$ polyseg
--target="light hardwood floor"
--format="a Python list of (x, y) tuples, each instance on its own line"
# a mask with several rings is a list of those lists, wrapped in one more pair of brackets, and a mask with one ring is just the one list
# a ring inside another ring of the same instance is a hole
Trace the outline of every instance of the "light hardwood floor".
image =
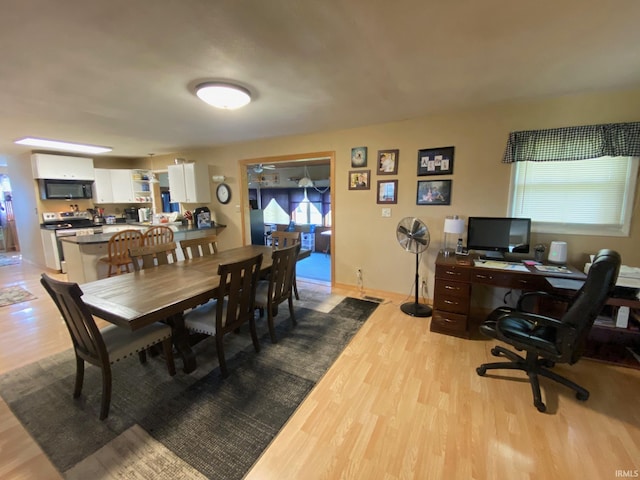
[[(578, 402), (568, 389), (542, 378), (543, 397), (550, 413), (540, 415), (532, 404), (530, 388), (522, 372), (502, 372), (486, 377), (478, 377), (474, 367), (493, 358), (489, 352), (493, 341), (465, 340), (429, 332), (429, 320), (409, 317), (400, 312), (397, 299), (381, 305), (281, 431), (246, 478), (251, 479), (401, 479), (602, 479), (622, 477), (617, 471), (635, 472), (640, 471), (640, 371), (607, 365), (584, 359), (573, 366), (560, 365), (556, 369), (592, 391), (588, 402)], [(0, 374), (72, 346), (65, 327), (39, 282), (40, 270), (25, 264), (0, 268), (0, 285), (21, 285), (39, 298), (27, 303), (0, 308)], [(0, 479), (54, 479), (61, 478), (7, 407), (0, 400)]]

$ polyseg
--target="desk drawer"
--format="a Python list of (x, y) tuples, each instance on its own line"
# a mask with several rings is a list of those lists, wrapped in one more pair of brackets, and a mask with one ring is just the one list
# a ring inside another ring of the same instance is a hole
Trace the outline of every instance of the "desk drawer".
[(436, 268), (435, 277), (447, 280), (463, 281), (469, 281), (470, 275), (470, 269), (453, 265), (437, 265)]
[(430, 330), (436, 332), (465, 337), (469, 337), (467, 328), (468, 322), (468, 318), (466, 315), (454, 314), (436, 309), (433, 313), (430, 326)]
[(479, 272), (473, 272), (471, 276), (471, 282), (521, 290), (550, 290), (543, 277), (524, 273), (520, 274), (508, 273), (504, 273), (497, 270), (486, 269)]
[(446, 312), (462, 314), (467, 314), (469, 310), (469, 304), (470, 300), (469, 296), (464, 297), (445, 294), (436, 294), (434, 300), (434, 308)]
[(442, 296), (451, 296), (464, 298), (468, 299), (470, 295), (471, 284), (462, 282), (453, 281), (440, 279), (436, 279), (435, 286), (435, 298)]

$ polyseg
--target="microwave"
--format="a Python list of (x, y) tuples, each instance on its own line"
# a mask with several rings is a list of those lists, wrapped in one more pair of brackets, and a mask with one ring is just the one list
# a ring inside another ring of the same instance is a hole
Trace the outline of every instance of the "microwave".
[(93, 181), (83, 180), (65, 180), (41, 179), (39, 182), (41, 199), (46, 200), (58, 199), (60, 200), (83, 199), (92, 199), (92, 189)]

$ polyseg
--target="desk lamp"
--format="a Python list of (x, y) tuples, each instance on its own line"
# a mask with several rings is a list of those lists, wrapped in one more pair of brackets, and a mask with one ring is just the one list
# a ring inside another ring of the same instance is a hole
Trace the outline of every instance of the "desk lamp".
[(460, 238), (460, 235), (464, 232), (464, 228), (465, 224), (463, 219), (460, 219), (456, 214), (452, 217), (446, 217), (444, 225), (444, 247), (443, 252), (444, 256), (448, 256), (455, 252), (454, 248), (449, 248), (449, 244), (448, 237), (452, 234), (457, 234), (456, 238)]

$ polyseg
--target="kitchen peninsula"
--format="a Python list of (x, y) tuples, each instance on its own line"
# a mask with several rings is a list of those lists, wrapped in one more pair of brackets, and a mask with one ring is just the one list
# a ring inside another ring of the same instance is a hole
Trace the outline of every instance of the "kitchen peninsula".
[[(108, 265), (98, 260), (108, 255), (107, 248), (108, 241), (114, 232), (100, 234), (73, 236), (61, 238), (68, 278), (69, 282), (84, 283), (107, 277)], [(197, 228), (191, 225), (187, 226), (173, 224), (168, 225), (174, 232), (174, 240), (177, 244), (180, 240), (197, 238), (214, 234), (218, 235), (227, 226), (218, 224), (209, 228)], [(124, 228), (135, 228), (143, 231), (151, 226), (150, 224), (135, 224), (119, 225)], [(183, 260), (182, 250), (178, 248), (176, 252), (179, 260)]]

